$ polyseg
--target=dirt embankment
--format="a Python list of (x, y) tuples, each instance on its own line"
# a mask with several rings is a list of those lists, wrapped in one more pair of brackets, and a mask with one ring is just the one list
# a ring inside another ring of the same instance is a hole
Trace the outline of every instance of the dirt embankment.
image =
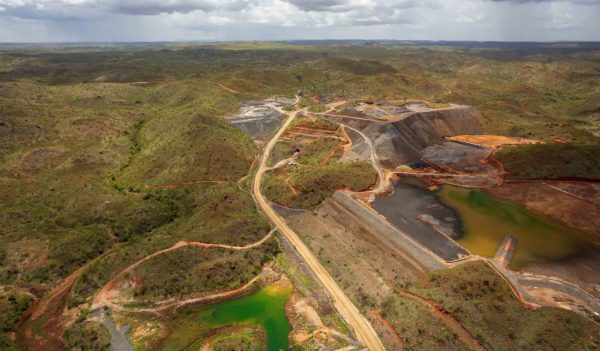
[(376, 145), (378, 150), (378, 154), (386, 158), (382, 160), (382, 164), (392, 167), (405, 163), (410, 163), (418, 161), (421, 157), (421, 151), (426, 147), (441, 139), (446, 136), (465, 134), (479, 134), (483, 131), (479, 121), (479, 113), (474, 109), (470, 107), (459, 108), (419, 113), (413, 114), (402, 120), (392, 124), (393, 129), (388, 128), (392, 138), (388, 142), (383, 135)]

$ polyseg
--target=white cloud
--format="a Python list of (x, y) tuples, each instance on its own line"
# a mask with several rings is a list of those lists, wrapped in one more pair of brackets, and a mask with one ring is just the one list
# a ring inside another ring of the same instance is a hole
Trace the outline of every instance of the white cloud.
[(541, 0), (344, 0), (0, 0), (0, 41), (61, 41), (66, 40), (89, 41), (162, 40), (230, 40), (245, 39), (260, 40), (318, 38), (378, 38), (401, 39), (468, 40), (600, 40), (600, 0), (545, 1)]

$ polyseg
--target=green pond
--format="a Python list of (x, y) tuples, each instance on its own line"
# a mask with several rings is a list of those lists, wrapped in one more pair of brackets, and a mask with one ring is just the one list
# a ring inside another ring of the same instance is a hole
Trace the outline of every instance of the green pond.
[(292, 288), (284, 288), (277, 286), (266, 286), (251, 295), (193, 310), (188, 310), (175, 322), (176, 326), (164, 345), (166, 350), (197, 350), (202, 345), (210, 330), (230, 326), (242, 326), (259, 327), (265, 332), (268, 351), (289, 350), (288, 335), (292, 329), (285, 313), (285, 305), (292, 291)]
[(494, 198), (480, 190), (474, 190), (448, 186), (443, 186), (438, 194), (440, 201), (457, 212), (462, 222), (463, 236), (457, 241), (471, 252), (486, 257), (493, 257), (504, 236), (511, 235), (517, 238), (518, 242), (516, 250), (511, 261), (511, 268), (517, 270), (530, 263), (562, 260), (578, 254), (586, 247), (594, 244), (583, 234), (551, 220), (543, 216), (535, 214), (523, 207)]

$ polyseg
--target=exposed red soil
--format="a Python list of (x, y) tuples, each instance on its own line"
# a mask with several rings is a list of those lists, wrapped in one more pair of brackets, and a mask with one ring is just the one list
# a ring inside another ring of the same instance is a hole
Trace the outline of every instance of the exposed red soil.
[[(67, 349), (62, 340), (62, 335), (71, 322), (63, 318), (66, 303), (72, 291), (72, 287), (84, 271), (102, 257), (117, 249), (121, 244), (115, 243), (111, 248), (79, 268), (64, 279), (48, 293), (48, 295), (42, 301), (36, 300), (34, 302), (19, 324), (18, 328), (17, 338), (18, 342), (22, 349), (26, 350), (45, 351), (55, 351)], [(45, 335), (34, 335), (34, 330), (39, 326)]]
[(600, 188), (596, 183), (586, 182), (540, 181), (509, 181), (500, 186), (487, 189), (489, 195), (521, 205), (534, 212), (541, 214), (570, 227), (589, 234), (600, 240)]
[(333, 130), (317, 128), (310, 127), (304, 126), (295, 126), (295, 127), (287, 131), (286, 130), (285, 136), (292, 135), (301, 134), (312, 135), (316, 137), (327, 136), (335, 136), (337, 135), (337, 131)]
[(158, 185), (144, 185), (144, 188), (149, 189), (175, 189), (183, 186), (199, 184), (206, 184), (204, 183), (214, 184), (227, 183), (232, 181), (216, 180), (199, 180), (197, 181), (192, 181), (179, 183), (175, 183)]
[(404, 343), (402, 338), (400, 335), (390, 322), (385, 319), (381, 314), (381, 310), (375, 310), (370, 312), (370, 315), (382, 325), (385, 329), (388, 335), (388, 341), (393, 344), (394, 350), (400, 351), (404, 351)]
[(289, 178), (286, 178), (285, 181), (285, 183), (292, 192), (295, 195), (293, 196), (298, 196), (301, 192), (296, 188), (289, 182)]

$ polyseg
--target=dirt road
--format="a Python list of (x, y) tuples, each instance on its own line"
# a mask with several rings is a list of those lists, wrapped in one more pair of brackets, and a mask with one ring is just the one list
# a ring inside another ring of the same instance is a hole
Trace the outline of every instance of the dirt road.
[(384, 193), (386, 186), (386, 178), (384, 174), (383, 170), (377, 159), (376, 152), (373, 144), (370, 138), (367, 137), (364, 133), (357, 129), (345, 124), (339, 123), (341, 125), (345, 128), (349, 129), (357, 133), (364, 139), (370, 150), (370, 158), (372, 165), (376, 170), (378, 174), (378, 179), (379, 179), (377, 187), (371, 191), (375, 194)]
[[(66, 346), (62, 340), (62, 335), (70, 321), (63, 318), (63, 314), (67, 300), (70, 296), (74, 284), (86, 269), (105, 256), (119, 247), (120, 243), (114, 243), (113, 246), (95, 258), (87, 262), (61, 281), (57, 286), (53, 288), (41, 302), (32, 306), (32, 313), (22, 320), (19, 327), (20, 331), (17, 335), (19, 344), (23, 350), (49, 351), (66, 350)], [(35, 328), (41, 328), (46, 337), (42, 338), (33, 333)], [(107, 234), (112, 237), (112, 232), (108, 230)], [(40, 322), (39, 326), (35, 325)]]
[(275, 212), (261, 193), (261, 184), (262, 178), (267, 168), (267, 161), (277, 141), (290, 124), (301, 110), (297, 110), (290, 113), (287, 119), (266, 146), (260, 161), (259, 167), (253, 183), (253, 192), (256, 203), (265, 216), (272, 222), (294, 247), (320, 281), (331, 297), (339, 313), (353, 330), (357, 337), (369, 350), (376, 351), (383, 351), (384, 348), (378, 336), (368, 321), (362, 316), (358, 310), (339, 287), (331, 276), (293, 230), (289, 227), (282, 217)]
[(157, 251), (133, 263), (114, 276), (96, 293), (93, 300), (92, 309), (99, 308), (106, 305), (109, 305), (114, 308), (119, 308), (116, 304), (111, 303), (109, 300), (110, 291), (114, 288), (119, 277), (121, 277), (126, 273), (131, 271), (141, 264), (159, 255), (188, 246), (210, 248), (219, 248), (235, 250), (246, 250), (260, 246), (272, 236), (276, 229), (276, 227), (258, 241), (242, 246), (238, 246), (222, 244), (216, 244), (200, 242), (195, 242), (181, 241), (168, 248)]

